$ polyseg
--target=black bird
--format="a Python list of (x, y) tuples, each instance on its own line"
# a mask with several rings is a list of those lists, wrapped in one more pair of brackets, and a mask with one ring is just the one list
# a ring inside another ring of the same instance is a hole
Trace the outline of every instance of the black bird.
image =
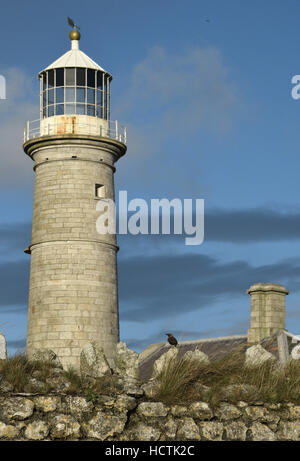
[(170, 333), (166, 333), (167, 337), (168, 335), (168, 340), (169, 344), (176, 347), (178, 343), (177, 339)]

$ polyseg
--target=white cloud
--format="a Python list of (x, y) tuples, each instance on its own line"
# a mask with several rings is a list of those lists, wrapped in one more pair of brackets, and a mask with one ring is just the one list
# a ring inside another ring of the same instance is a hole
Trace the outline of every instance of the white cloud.
[[(155, 192), (159, 196), (173, 195), (196, 196), (207, 193), (206, 179), (198, 166), (202, 156), (202, 139), (208, 135), (213, 139), (217, 137), (222, 139), (233, 131), (241, 107), (238, 89), (233, 80), (220, 52), (215, 48), (193, 48), (173, 54), (161, 47), (152, 48), (146, 57), (136, 64), (128, 78), (122, 76), (122, 90), (118, 89), (121, 94), (112, 108), (112, 114), (128, 126), (128, 155), (118, 166), (118, 180), (122, 187), (135, 187), (153, 192), (153, 187), (155, 182)], [(188, 162), (183, 161), (182, 153), (194, 166), (193, 173)]]
[(24, 128), (27, 121), (39, 118), (39, 94), (35, 80), (18, 68), (3, 69), (0, 73), (5, 76), (6, 80), (7, 94), (5, 100), (0, 100), (0, 156), (1, 160), (0, 177), (0, 185), (17, 187), (22, 186), (33, 180), (33, 173), (32, 169), (33, 163), (25, 154), (22, 149)]
[(155, 47), (149, 53), (133, 70), (130, 83), (125, 95), (116, 108), (118, 112), (129, 115), (138, 125), (145, 124), (149, 127), (156, 127), (163, 137), (173, 134), (181, 138), (205, 128), (218, 132), (228, 131), (232, 126), (238, 105), (238, 91), (236, 87), (230, 80), (229, 72), (223, 61), (221, 54), (216, 48), (194, 48), (182, 53), (171, 54), (161, 47)]

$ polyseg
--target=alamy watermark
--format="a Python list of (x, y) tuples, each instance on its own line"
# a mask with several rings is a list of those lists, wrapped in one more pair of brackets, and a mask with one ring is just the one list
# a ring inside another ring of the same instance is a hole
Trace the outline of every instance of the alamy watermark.
[(4, 76), (2, 75), (0, 75), (0, 100), (2, 99), (6, 99), (6, 80)]
[[(204, 199), (182, 199), (176, 198), (169, 200), (165, 198), (159, 199), (150, 199), (150, 208), (146, 200), (139, 198), (132, 199), (128, 203), (127, 191), (119, 191), (118, 210), (116, 208), (114, 200), (106, 198), (99, 198), (96, 209), (100, 214), (96, 222), (96, 228), (98, 233), (103, 235), (108, 234), (128, 234), (135, 235), (139, 234), (148, 235), (169, 234), (185, 235), (185, 245), (199, 245), (203, 243), (204, 237)], [(134, 212), (129, 217), (127, 212)]]

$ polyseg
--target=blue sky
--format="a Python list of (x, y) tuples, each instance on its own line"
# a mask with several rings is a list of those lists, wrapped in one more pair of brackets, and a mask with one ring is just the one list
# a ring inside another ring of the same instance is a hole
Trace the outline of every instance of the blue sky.
[(12, 1), (1, 5), (0, 41), (1, 45), (0, 73), (7, 78), (7, 100), (0, 100), (1, 209), (0, 220), (0, 330), (7, 336), (10, 353), (25, 345), (30, 256), (22, 253), (30, 241), (34, 176), (31, 163), (22, 150), (23, 129), (27, 120), (38, 119), (39, 95), (37, 73), (69, 49), (67, 16), (71, 16), (81, 27), (80, 48), (113, 75), (111, 115), (128, 127), (128, 153), (117, 165), (116, 190), (128, 190), (128, 198), (203, 198), (205, 202), (205, 240), (203, 245), (187, 247), (181, 237), (120, 236), (118, 254), (121, 338), (138, 351), (155, 341), (163, 341), (167, 329), (183, 340), (243, 333), (249, 328), (250, 302), (246, 289), (254, 282), (282, 283), (291, 291), (287, 299), (287, 328), (294, 333), (300, 333), (300, 268), (299, 143), (300, 102), (291, 98), (291, 77), (300, 73), (299, 1), (257, 0), (188, 0), (184, 2), (176, 0), (82, 2), (54, 1), (44, 10), (38, 1)]

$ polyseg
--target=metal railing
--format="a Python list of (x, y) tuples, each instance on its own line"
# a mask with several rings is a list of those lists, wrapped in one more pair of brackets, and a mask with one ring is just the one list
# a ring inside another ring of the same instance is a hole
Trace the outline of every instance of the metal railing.
[(77, 134), (96, 135), (116, 140), (125, 144), (126, 144), (126, 127), (119, 125), (118, 121), (103, 121), (103, 124), (99, 122), (97, 118), (89, 123), (83, 123), (71, 117), (64, 121), (60, 120), (50, 120), (47, 124), (47, 119), (41, 120), (28, 121), (24, 130), (24, 142), (25, 142), (31, 139), (43, 136), (63, 134)]

